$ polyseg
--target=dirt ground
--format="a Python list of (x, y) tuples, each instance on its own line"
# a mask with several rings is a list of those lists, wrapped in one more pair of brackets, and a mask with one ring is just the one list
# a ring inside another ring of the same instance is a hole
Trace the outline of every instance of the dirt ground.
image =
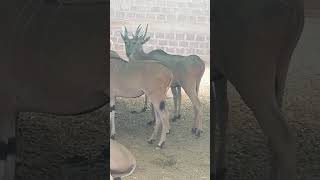
[[(144, 97), (133, 99), (118, 99), (116, 106), (116, 128), (117, 134), (116, 139), (130, 150), (137, 159), (137, 167), (134, 173), (130, 176), (122, 179), (155, 180), (170, 180), (201, 179), (206, 180), (210, 179), (210, 124), (209, 120), (210, 116), (209, 81), (209, 69), (207, 67), (200, 86), (199, 96), (202, 106), (202, 116), (204, 132), (200, 138), (196, 138), (191, 132), (194, 114), (191, 102), (183, 91), (182, 93), (181, 118), (175, 122), (171, 122), (171, 130), (169, 135), (167, 135), (167, 140), (163, 149), (156, 149), (156, 144), (150, 145), (146, 141), (152, 133), (153, 127), (146, 124), (152, 119), (150, 108), (145, 113), (139, 114), (131, 114), (130, 110), (139, 110), (143, 107)], [(168, 98), (166, 102), (172, 117), (173, 110), (173, 102), (172, 98)], [(168, 97), (171, 94), (169, 89)], [(156, 141), (158, 144), (159, 138)]]
[(108, 157), (108, 152), (103, 154), (108, 137), (106, 124), (104, 121), (109, 114), (99, 110), (87, 114), (74, 116), (56, 116), (47, 114), (33, 113), (20, 113), (18, 121), (18, 154), (16, 178), (18, 180), (101, 180), (106, 180), (106, 154)]
[[(101, 153), (107, 137), (105, 120), (109, 114), (100, 109), (92, 113), (76, 116), (57, 116), (35, 113), (21, 113), (18, 122), (18, 150), (19, 160), (17, 166), (17, 180), (32, 180), (61, 179), (69, 175), (69, 180), (94, 179), (102, 179), (106, 178)], [(157, 150), (154, 145), (148, 145), (146, 141), (153, 129), (145, 124), (151, 119), (150, 107), (147, 112), (140, 114), (132, 114), (128, 111), (141, 109), (143, 105), (143, 98), (133, 99), (120, 99), (117, 103), (116, 125), (117, 131), (117, 140), (126, 146), (137, 157), (137, 167), (135, 172), (130, 176), (122, 179), (152, 180), (209, 179), (209, 142), (210, 138), (209, 119), (209, 80), (206, 74), (200, 89), (200, 98), (202, 105), (203, 114), (204, 132), (200, 138), (195, 138), (191, 133), (193, 110), (189, 99), (184, 95), (182, 101), (182, 118), (176, 122), (171, 123), (172, 133), (168, 135), (164, 149)], [(298, 180), (320, 180), (320, 57), (320, 19), (308, 19), (306, 22), (304, 33), (295, 53), (289, 70), (284, 108), (288, 121), (297, 134)], [(263, 180), (268, 178), (270, 152), (266, 145), (266, 140), (251, 112), (244, 104), (232, 86), (228, 89), (230, 105), (230, 124), (228, 148), (228, 167), (227, 180)], [(167, 99), (168, 107), (171, 113), (173, 106), (172, 99)], [(79, 171), (84, 168), (91, 171), (79, 175)], [(77, 162), (86, 162), (87, 164), (79, 164)], [(76, 165), (70, 162), (72, 159)], [(81, 168), (77, 168), (78, 164)]]

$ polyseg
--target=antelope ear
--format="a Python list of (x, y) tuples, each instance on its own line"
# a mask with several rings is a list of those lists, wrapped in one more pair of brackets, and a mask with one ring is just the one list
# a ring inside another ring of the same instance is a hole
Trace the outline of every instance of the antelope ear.
[(143, 44), (150, 40), (150, 36), (148, 37), (144, 40), (142, 44)]

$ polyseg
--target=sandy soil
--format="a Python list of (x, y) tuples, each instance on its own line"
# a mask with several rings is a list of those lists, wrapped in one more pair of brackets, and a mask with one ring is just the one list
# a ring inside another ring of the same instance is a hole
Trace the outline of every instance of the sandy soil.
[[(139, 114), (131, 114), (130, 110), (139, 110), (143, 107), (144, 97), (133, 99), (118, 99), (117, 103), (116, 122), (117, 140), (124, 145), (136, 156), (137, 162), (137, 167), (135, 172), (130, 176), (122, 179), (155, 180), (169, 180), (202, 179), (204, 180), (209, 179), (210, 167), (210, 124), (209, 119), (210, 113), (209, 90), (209, 68), (207, 68), (201, 82), (199, 95), (202, 106), (204, 132), (200, 138), (196, 138), (191, 132), (193, 120), (193, 108), (191, 102), (183, 91), (182, 97), (181, 118), (175, 122), (171, 122), (171, 131), (167, 138), (164, 149), (156, 149), (156, 144), (150, 145), (146, 142), (152, 132), (153, 128), (146, 123), (152, 119), (150, 108), (145, 113)], [(169, 112), (173, 112), (173, 101), (170, 97), (167, 101)], [(169, 89), (168, 97), (171, 94)], [(158, 143), (159, 137), (156, 141)]]

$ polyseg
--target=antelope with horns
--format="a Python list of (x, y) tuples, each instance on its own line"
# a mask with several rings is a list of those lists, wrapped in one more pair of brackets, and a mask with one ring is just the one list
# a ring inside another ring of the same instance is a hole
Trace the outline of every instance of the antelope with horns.
[[(282, 101), (287, 73), (291, 57), (301, 35), (304, 25), (303, 1), (299, 0), (245, 0), (241, 1), (233, 0), (215, 0), (213, 6), (212, 12), (213, 32), (212, 36), (213, 40), (213, 48), (214, 52), (211, 60), (215, 92), (216, 96), (214, 109), (217, 123), (220, 130), (219, 144), (217, 158), (215, 165), (215, 179), (225, 179), (224, 173), (226, 166), (225, 158), (226, 148), (226, 134), (228, 115), (227, 84), (227, 79), (231, 82), (247, 105), (252, 110), (264, 133), (268, 138), (271, 149), (273, 153), (271, 177), (268, 179), (277, 180), (296, 180), (296, 159), (295, 142), (294, 137), (281, 111)], [(210, 137), (214, 140), (214, 135)]]
[(110, 55), (110, 105), (111, 109), (110, 116), (111, 137), (114, 137), (115, 133), (115, 124), (114, 120), (115, 110), (115, 97), (133, 98), (138, 97), (145, 94), (149, 97), (152, 103), (155, 117), (156, 121), (153, 133), (148, 141), (151, 144), (154, 140), (158, 132), (160, 125), (162, 125), (162, 129), (160, 141), (157, 146), (161, 147), (164, 143), (166, 138), (166, 133), (168, 133), (170, 129), (169, 120), (169, 114), (165, 106), (166, 94), (169, 88), (173, 78), (171, 71), (163, 65), (155, 61), (149, 61), (146, 63), (143, 61), (128, 62), (115, 55)]
[(174, 76), (173, 81), (171, 85), (171, 90), (173, 95), (174, 103), (174, 114), (173, 121), (180, 118), (181, 96), (181, 87), (182, 87), (190, 99), (193, 105), (195, 116), (192, 132), (198, 136), (200, 136), (202, 129), (201, 104), (198, 95), (199, 88), (201, 79), (204, 73), (205, 69), (205, 65), (202, 59), (195, 55), (185, 56), (168, 54), (162, 50), (154, 50), (146, 54), (143, 50), (143, 44), (147, 42), (151, 37), (146, 37), (148, 28), (147, 24), (144, 34), (140, 35), (141, 27), (139, 25), (135, 33), (132, 38), (129, 38), (127, 29), (125, 26), (124, 34), (120, 33), (125, 45), (126, 54), (130, 61), (143, 60), (146, 62), (149, 60), (155, 60), (164, 65), (170, 69)]

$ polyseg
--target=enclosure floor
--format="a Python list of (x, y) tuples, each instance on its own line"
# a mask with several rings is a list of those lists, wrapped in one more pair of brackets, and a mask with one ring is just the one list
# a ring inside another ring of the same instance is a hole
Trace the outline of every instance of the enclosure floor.
[[(209, 180), (210, 166), (210, 127), (209, 116), (210, 112), (209, 85), (209, 68), (207, 68), (203, 77), (200, 88), (199, 95), (202, 106), (203, 134), (197, 139), (191, 132), (194, 117), (193, 108), (191, 102), (184, 92), (182, 94), (181, 118), (175, 122), (170, 122), (171, 128), (170, 134), (167, 135), (167, 139), (163, 149), (157, 149), (156, 144), (159, 140), (159, 136), (154, 144), (151, 145), (146, 142), (154, 129), (146, 123), (152, 119), (150, 106), (146, 112), (139, 114), (131, 114), (130, 111), (135, 110), (139, 110), (143, 107), (144, 97), (133, 99), (118, 99), (116, 105), (116, 130), (117, 132), (116, 139), (130, 150), (137, 159), (137, 167), (133, 174), (122, 179), (153, 180), (184, 180), (188, 179), (195, 180), (200, 179)], [(166, 101), (171, 118), (172, 117), (173, 107), (173, 103), (172, 96), (169, 89), (168, 98)]]
[[(209, 179), (209, 132), (209, 87), (208, 78), (203, 79), (199, 93), (202, 106), (203, 114), (204, 132), (200, 138), (195, 138), (191, 133), (193, 117), (193, 110), (189, 99), (184, 95), (182, 101), (182, 118), (176, 122), (171, 122), (172, 133), (168, 135), (164, 149), (160, 150), (155, 149), (155, 145), (149, 145), (146, 141), (153, 129), (145, 124), (151, 119), (150, 109), (146, 112), (138, 115), (129, 113), (133, 110), (140, 110), (143, 105), (143, 98), (132, 100), (119, 99), (116, 117), (117, 135), (116, 139), (130, 149), (137, 159), (137, 169), (132, 175), (122, 179), (153, 180), (183, 180)], [(106, 132), (105, 119), (109, 114), (99, 110), (84, 115), (59, 117), (46, 114), (28, 113), (21, 113), (18, 122), (18, 151), (19, 158), (17, 170), (17, 180), (29, 180), (61, 179), (61, 167), (67, 159), (76, 155), (86, 157), (94, 162), (101, 152), (101, 145), (105, 144)], [(320, 180), (320, 69), (320, 19), (307, 19), (303, 35), (292, 60), (289, 72), (283, 109), (290, 125), (295, 131), (297, 135), (298, 180)], [(264, 180), (268, 177), (270, 153), (266, 145), (266, 140), (258, 124), (233, 87), (229, 85), (228, 91), (230, 104), (230, 128), (228, 134), (229, 139), (228, 146), (228, 167), (227, 180)], [(172, 99), (168, 99), (168, 109), (172, 112)], [(82, 180), (73, 176), (70, 180)]]

